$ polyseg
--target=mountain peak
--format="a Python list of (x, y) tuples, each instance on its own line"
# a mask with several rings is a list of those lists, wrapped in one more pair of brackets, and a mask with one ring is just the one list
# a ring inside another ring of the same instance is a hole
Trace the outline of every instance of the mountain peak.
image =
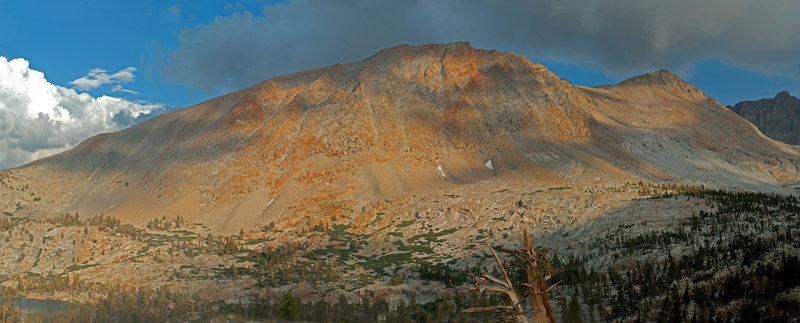
[(776, 95), (774, 98), (774, 100), (779, 101), (783, 101), (788, 100), (793, 98), (793, 97), (789, 92), (784, 90), (776, 94)]
[(686, 82), (678, 76), (671, 72), (665, 69), (662, 69), (657, 71), (645, 74), (632, 77), (625, 80), (619, 83), (618, 82), (618, 86), (626, 86), (639, 85), (652, 84), (656, 85), (679, 84), (686, 84)]
[(421, 49), (426, 48), (431, 49), (435, 48), (450, 49), (455, 49), (464, 47), (470, 49), (474, 49), (469, 42), (465, 41), (456, 41), (458, 42), (442, 43), (432, 43), (420, 45), (412, 45), (404, 44), (382, 49), (377, 52), (380, 53), (389, 53), (401, 51), (409, 49)]
[[(553, 87), (569, 87), (568, 81), (564, 81), (540, 64), (534, 63), (527, 58), (508, 52), (473, 48), (468, 42), (455, 42), (445, 44), (437, 43), (414, 46), (402, 45), (382, 50), (362, 61), (357, 63), (360, 67), (356, 76), (362, 88), (374, 90), (370, 93), (379, 93), (384, 90), (392, 91), (412, 89), (427, 99), (443, 102), (467, 93), (475, 94), (501, 91), (513, 81), (518, 86), (527, 86), (540, 90)], [(396, 86), (386, 87), (390, 83), (396, 83)]]
[(431, 56), (442, 60), (446, 59), (451, 60), (455, 63), (477, 63), (481, 62), (494, 64), (502, 61), (506, 61), (502, 64), (520, 64), (540, 70), (543, 66), (539, 64), (531, 62), (528, 58), (509, 52), (499, 52), (494, 49), (488, 49), (474, 48), (469, 42), (463, 41), (458, 42), (444, 43), (434, 43), (419, 45), (401, 45), (381, 50), (364, 60), (366, 62), (382, 62), (395, 64), (399, 61), (406, 62), (412, 62), (421, 59), (429, 59)]
[(460, 42), (444, 43), (432, 43), (420, 45), (411, 45), (405, 44), (379, 50), (372, 58), (392, 57), (399, 56), (403, 57), (433, 55), (441, 55), (449, 51), (462, 50), (472, 52), (476, 52), (480, 50), (473, 48), (469, 42), (459, 41)]

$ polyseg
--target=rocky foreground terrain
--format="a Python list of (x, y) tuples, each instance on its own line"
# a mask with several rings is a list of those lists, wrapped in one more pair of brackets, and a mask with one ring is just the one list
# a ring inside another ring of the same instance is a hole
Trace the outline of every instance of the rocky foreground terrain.
[[(534, 233), (536, 243), (550, 247), (564, 285), (553, 290), (553, 301), (559, 320), (652, 320), (665, 305), (681, 307), (681, 317), (742, 317), (748, 303), (758, 305), (757, 317), (791, 314), (793, 280), (756, 298), (738, 293), (717, 302), (731, 305), (713, 314), (705, 303), (690, 301), (695, 289), (711, 278), (762, 263), (790, 269), (797, 248), (783, 243), (795, 237), (800, 160), (798, 148), (768, 138), (750, 123), (667, 70), (650, 73), (614, 85), (593, 88), (574, 86), (541, 66), (515, 54), (473, 49), (467, 42), (388, 48), (362, 61), (281, 76), (234, 93), (158, 117), (122, 131), (91, 138), (70, 151), (0, 173), (0, 276), (5, 293), (37, 298), (55, 298), (91, 304), (69, 314), (71, 319), (126, 320), (167, 317), (177, 320), (299, 319), (316, 320), (485, 320), (492, 317), (463, 314), (466, 307), (504, 302), (498, 295), (473, 295), (458, 286), (471, 284), (470, 272), (494, 271), (487, 245), (516, 246), (524, 230)], [(671, 258), (693, 257), (704, 241), (703, 248), (727, 246), (729, 267), (686, 265), (680, 279), (672, 275), (644, 288), (631, 264), (660, 266)], [(749, 257), (739, 235), (777, 239), (761, 257)], [(736, 191), (758, 191), (776, 195), (757, 195), (744, 207), (735, 199), (713, 200)], [(731, 214), (722, 236), (708, 214)], [(671, 293), (686, 293), (689, 301), (673, 302)]]
[[(486, 271), (498, 274), (486, 245), (518, 247), (522, 228), (537, 228), (536, 244), (550, 249), (551, 267), (557, 269), (550, 281), (559, 283), (549, 294), (558, 321), (648, 321), (668, 317), (678, 319), (750, 321), (768, 317), (783, 322), (800, 314), (800, 281), (795, 273), (800, 269), (800, 199), (796, 196), (716, 191), (693, 187), (630, 183), (622, 186), (585, 188), (561, 187), (535, 191), (511, 191), (520, 198), (515, 204), (517, 214), (492, 218), (470, 227), (455, 219), (441, 223), (428, 216), (406, 221), (384, 221), (378, 219), (359, 228), (346, 225), (315, 229), (291, 242), (279, 240), (283, 233), (270, 227), (230, 236), (216, 236), (201, 224), (185, 224), (181, 218), (155, 220), (141, 228), (102, 215), (84, 219), (78, 215), (63, 215), (46, 221), (6, 219), (0, 222), (3, 282), (5, 295), (67, 300), (87, 305), (59, 314), (64, 320), (137, 320), (162, 317), (177, 320), (256, 320), (293, 319), (285, 311), (284, 300), (289, 294), (296, 299), (296, 319), (330, 321), (348, 317), (360, 320), (485, 321), (493, 316), (463, 313), (464, 308), (504, 303), (503, 297), (468, 293), (463, 287), (472, 283), (471, 273)], [(530, 209), (534, 199), (558, 211), (558, 205), (568, 204), (566, 213), (552, 213), (566, 222), (537, 226), (513, 220)], [(378, 222), (386, 232), (375, 234), (358, 233)], [(443, 196), (441, 204), (457, 205), (458, 196)], [(605, 209), (591, 209), (592, 201), (605, 200)], [(572, 195), (583, 195), (585, 200), (566, 197)]]

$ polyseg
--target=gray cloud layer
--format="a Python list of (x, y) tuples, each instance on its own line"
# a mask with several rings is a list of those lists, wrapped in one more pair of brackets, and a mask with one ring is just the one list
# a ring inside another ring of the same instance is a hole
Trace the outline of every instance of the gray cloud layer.
[(352, 0), (324, 1), (296, 0), (286, 4), (265, 6), (262, 17), (245, 12), (217, 18), (212, 23), (185, 30), (180, 35), (180, 47), (170, 53), (163, 73), (170, 78), (207, 90), (233, 90), (264, 80), (268, 77), (339, 62), (359, 60), (382, 48), (404, 43), (414, 44), (466, 40), (478, 47), (508, 50), (536, 59), (568, 61), (619, 75), (665, 68), (684, 70), (703, 59), (718, 58), (732, 65), (771, 74), (800, 78), (800, 22), (800, 1), (792, 0), (670, 0), (570, 0), (548, 1), (537, 0), (473, 1), (439, 0), (386, 1)]

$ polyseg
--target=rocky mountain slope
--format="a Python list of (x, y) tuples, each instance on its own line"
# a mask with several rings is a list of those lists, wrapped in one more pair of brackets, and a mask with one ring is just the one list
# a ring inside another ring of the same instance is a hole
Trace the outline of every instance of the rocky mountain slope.
[[(16, 216), (43, 218), (66, 212), (110, 215), (129, 223), (142, 224), (155, 218), (180, 216), (190, 223), (203, 223), (213, 231), (227, 233), (269, 225), (291, 237), (315, 227), (342, 224), (357, 226), (376, 221), (379, 213), (393, 214), (393, 220), (406, 220), (438, 208), (443, 214), (460, 209), (466, 225), (491, 215), (513, 213), (518, 191), (535, 191), (554, 187), (587, 186), (643, 180), (771, 190), (800, 181), (800, 153), (793, 147), (764, 137), (754, 126), (670, 72), (661, 71), (632, 78), (617, 85), (592, 88), (571, 85), (542, 66), (516, 54), (474, 49), (466, 43), (392, 47), (356, 63), (341, 64), (274, 78), (258, 85), (149, 120), (127, 130), (93, 137), (71, 150), (18, 168), (0, 172), (0, 209)], [(435, 205), (444, 193), (459, 197), (457, 204)], [(600, 202), (587, 202), (589, 208), (604, 208)]]
[[(638, 76), (615, 85), (591, 88), (572, 85), (543, 67), (515, 54), (474, 49), (465, 43), (387, 48), (364, 60), (284, 76), (150, 120), (126, 130), (94, 137), (71, 150), (0, 174), (0, 287), (16, 296), (70, 300), (89, 304), (70, 316), (70, 321), (137, 320), (282, 320), (283, 298), (296, 295), (304, 320), (419, 321), (487, 321), (490, 317), (465, 315), (464, 308), (500, 304), (501, 298), (468, 294), (469, 272), (495, 266), (485, 244), (510, 247), (518, 243), (523, 230), (535, 233), (536, 243), (548, 246), (563, 262), (552, 261), (565, 275), (551, 294), (557, 317), (607, 321), (653, 320), (677, 305), (679, 319), (744, 317), (750, 307), (769, 309), (782, 315), (796, 315), (796, 278), (764, 276), (769, 281), (787, 282), (784, 287), (732, 301), (744, 287), (734, 284), (762, 272), (754, 263), (773, 262), (779, 273), (796, 272), (798, 191), (800, 154), (796, 147), (766, 138), (755, 126), (666, 70)], [(787, 196), (706, 190), (712, 187), (780, 192)], [(731, 292), (706, 294), (702, 289), (719, 289), (722, 280)], [(706, 255), (711, 247), (727, 251), (727, 258)], [(684, 295), (679, 303), (666, 300), (674, 295)], [(739, 266), (738, 277), (724, 275)], [(136, 297), (146, 305), (124, 301)]]
[(791, 95), (785, 91), (781, 91), (773, 98), (767, 98), (754, 101), (744, 101), (728, 107), (730, 109), (756, 125), (762, 132), (771, 138), (794, 145), (800, 145), (800, 99)]

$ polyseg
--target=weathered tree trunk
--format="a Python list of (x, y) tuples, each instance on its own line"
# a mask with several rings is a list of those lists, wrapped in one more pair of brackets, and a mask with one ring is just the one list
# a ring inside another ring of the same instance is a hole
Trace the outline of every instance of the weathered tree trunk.
[(532, 238), (526, 230), (524, 233), (524, 248), (523, 248), (527, 274), (528, 284), (528, 288), (530, 292), (531, 305), (532, 309), (533, 323), (554, 323), (555, 319), (552, 313), (548, 298), (548, 293), (546, 283), (548, 273), (541, 273), (538, 268), (538, 261), (536, 251), (532, 243)]
[[(531, 316), (534, 323), (551, 323), (555, 322), (549, 303), (546, 282), (549, 277), (549, 272), (540, 272), (538, 265), (538, 257), (542, 254), (545, 258), (547, 253), (538, 251), (533, 247), (532, 238), (525, 230), (523, 239), (524, 245), (522, 249), (506, 250), (525, 263), (524, 267), (527, 273), (527, 282), (518, 285), (528, 288), (531, 301)], [(508, 322), (529, 323), (528, 315), (522, 305), (522, 300), (515, 290), (515, 285), (511, 281), (495, 250), (487, 243), (489, 248), (493, 255), (495, 260), (503, 275), (503, 279), (495, 277), (484, 271), (480, 276), (474, 275), (476, 281), (475, 286), (467, 289), (474, 291), (483, 292), (490, 291), (506, 294), (511, 304), (467, 309), (466, 312), (495, 311), (498, 318), (501, 322)]]

